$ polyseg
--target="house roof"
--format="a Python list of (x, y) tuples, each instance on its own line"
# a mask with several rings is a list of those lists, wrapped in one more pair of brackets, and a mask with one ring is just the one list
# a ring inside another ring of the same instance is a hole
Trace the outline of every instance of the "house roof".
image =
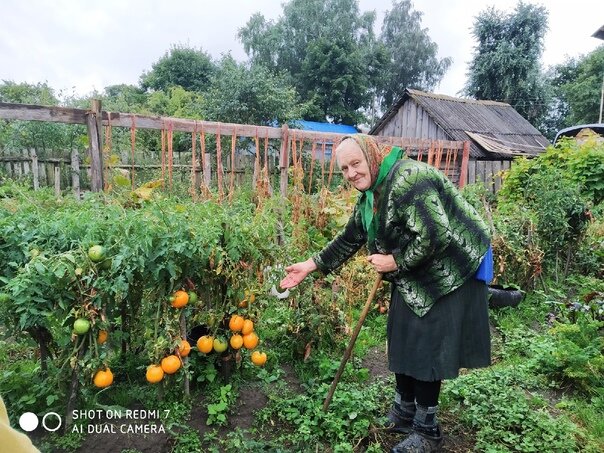
[(450, 140), (462, 141), (469, 140), (471, 144), (470, 149), (470, 156), (477, 159), (504, 159), (519, 155), (536, 155), (551, 143), (509, 104), (495, 101), (458, 98), (410, 89), (406, 89), (402, 97), (388, 110), (371, 130), (369, 134), (377, 134), (401, 108), (405, 102), (412, 100), (422, 107), (436, 124), (443, 130)]
[(354, 126), (339, 124), (328, 123), (311, 121), (299, 120), (295, 121), (296, 126), (300, 129), (321, 132), (339, 133), (346, 134), (357, 134), (358, 130)]

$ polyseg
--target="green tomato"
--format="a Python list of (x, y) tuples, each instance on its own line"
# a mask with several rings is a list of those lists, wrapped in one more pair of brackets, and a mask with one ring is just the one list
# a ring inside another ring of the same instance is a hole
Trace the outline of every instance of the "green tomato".
[(91, 247), (90, 246), (88, 253), (89, 258), (93, 262), (98, 263), (104, 260), (105, 258), (106, 252), (104, 247), (100, 245), (95, 245)]
[(218, 337), (214, 339), (213, 343), (213, 347), (216, 352), (220, 353), (224, 352), (227, 348), (228, 347), (228, 343), (223, 339), (219, 337)]
[(10, 295), (7, 293), (3, 293), (5, 292), (1, 293), (0, 294), (0, 303), (5, 303), (9, 301), (10, 299)]
[(90, 323), (87, 319), (83, 318), (78, 318), (74, 323), (73, 328), (74, 332), (78, 335), (83, 335), (87, 333), (89, 331), (90, 327)]
[(194, 291), (190, 291), (188, 292), (189, 298), (189, 303), (193, 303), (193, 304), (197, 302), (198, 301), (198, 297), (196, 293)]
[(112, 259), (110, 258), (106, 258), (108, 259), (105, 259), (100, 263), (99, 268), (103, 270), (110, 270), (112, 266)]

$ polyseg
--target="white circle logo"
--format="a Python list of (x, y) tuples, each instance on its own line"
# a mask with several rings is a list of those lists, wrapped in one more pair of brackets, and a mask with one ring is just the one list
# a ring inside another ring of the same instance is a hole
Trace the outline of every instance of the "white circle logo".
[[(42, 420), (42, 426), (48, 431), (52, 432), (56, 431), (61, 427), (62, 421), (61, 416), (55, 412), (50, 412), (46, 414), (45, 414)], [(48, 427), (46, 423), (46, 420), (48, 416), (53, 415), (57, 418), (58, 422), (56, 427)]]
[(39, 420), (37, 415), (31, 412), (26, 412), (21, 415), (19, 419), (19, 425), (21, 429), (27, 432), (30, 432), (36, 429), (39, 423)]

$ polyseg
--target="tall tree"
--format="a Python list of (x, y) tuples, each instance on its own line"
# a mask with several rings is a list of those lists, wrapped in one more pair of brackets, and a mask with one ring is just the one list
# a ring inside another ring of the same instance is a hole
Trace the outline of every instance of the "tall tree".
[[(283, 5), (283, 15), (276, 22), (268, 21), (260, 14), (255, 14), (239, 32), (239, 37), (253, 64), (260, 64), (274, 71), (283, 70), (289, 74), (290, 80), (304, 100), (315, 102), (323, 118), (308, 118), (313, 119), (331, 119), (337, 122), (359, 119), (359, 110), (368, 106), (368, 97), (365, 93), (372, 84), (371, 78), (376, 72), (366, 68), (379, 64), (379, 58), (373, 57), (375, 52), (373, 26), (375, 19), (375, 12), (360, 13), (357, 0), (291, 0)], [(326, 59), (325, 55), (337, 56), (337, 64)], [(365, 65), (366, 71), (358, 71), (359, 64)]]
[(106, 86), (102, 97), (103, 103), (103, 109), (111, 111), (124, 112), (141, 112), (147, 100), (148, 96), (142, 89), (134, 85), (122, 84)]
[[(79, 143), (79, 137), (82, 128), (78, 126), (47, 122), (31, 121), (0, 121), (0, 153), (16, 151), (20, 154), (23, 150), (35, 148), (39, 156), (43, 157), (52, 150), (59, 154), (62, 150), (76, 148)], [(53, 89), (45, 83), (32, 84), (24, 83), (17, 83), (10, 81), (3, 81), (0, 85), (0, 102), (18, 103), (57, 106), (60, 102)]]
[[(603, 87), (604, 67), (604, 44), (590, 53), (575, 59), (569, 60), (566, 65), (560, 65), (555, 69), (558, 76), (557, 81), (562, 83), (557, 84), (559, 95), (568, 106), (568, 114), (566, 118), (568, 125), (577, 124), (596, 123), (599, 119), (601, 92)], [(563, 77), (570, 73), (572, 77)]]
[(201, 107), (203, 118), (207, 120), (245, 124), (270, 125), (276, 121), (283, 122), (298, 118), (302, 113), (303, 104), (299, 102), (295, 88), (290, 85), (284, 76), (272, 73), (267, 69), (259, 65), (249, 66), (245, 64), (236, 62), (230, 55), (226, 55), (218, 62), (217, 69), (213, 75), (209, 89), (205, 92)]
[(179, 45), (173, 47), (160, 58), (157, 62), (152, 65), (152, 69), (141, 76), (140, 81), (141, 86), (144, 90), (167, 91), (170, 87), (179, 86), (188, 91), (202, 91), (208, 87), (210, 79), (215, 67), (210, 56), (201, 50)]
[(364, 116), (358, 111), (359, 107), (366, 105), (370, 98), (370, 89), (363, 55), (354, 48), (354, 44), (348, 40), (331, 42), (326, 39), (314, 40), (308, 47), (308, 51), (302, 65), (302, 70), (306, 75), (307, 89), (306, 96), (312, 95), (311, 100), (319, 109), (323, 118), (328, 117), (337, 123), (356, 124), (364, 120)]
[(510, 104), (533, 125), (537, 125), (547, 110), (548, 93), (540, 67), (540, 60), (544, 46), (543, 41), (547, 28), (548, 11), (543, 7), (519, 2), (513, 13), (506, 14), (491, 7), (479, 14), (474, 22), (472, 34), (477, 41), (472, 61), (469, 66), (468, 78), (463, 94), (479, 99), (502, 101)]
[(393, 8), (386, 12), (379, 41), (385, 46), (389, 60), (382, 81), (380, 93), (382, 97), (380, 101), (382, 109), (386, 109), (401, 96), (405, 88), (414, 88), (426, 90), (430, 90), (440, 81), (451, 64), (451, 58), (437, 58), (438, 46), (430, 39), (427, 28), (421, 28), (422, 12), (414, 11), (411, 0), (393, 1)]

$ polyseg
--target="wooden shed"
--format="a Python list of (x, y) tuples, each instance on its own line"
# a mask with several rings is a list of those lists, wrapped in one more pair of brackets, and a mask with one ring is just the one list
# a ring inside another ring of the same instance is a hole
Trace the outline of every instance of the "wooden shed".
[(406, 89), (403, 95), (382, 117), (370, 131), (372, 135), (439, 140), (470, 141), (470, 152), (467, 177), (467, 183), (482, 181), (494, 192), (499, 189), (501, 183), (500, 172), (509, 168), (515, 156), (535, 156), (542, 152), (550, 143), (546, 138), (511, 106), (506, 103), (484, 100), (477, 100), (458, 98), (410, 89)]

